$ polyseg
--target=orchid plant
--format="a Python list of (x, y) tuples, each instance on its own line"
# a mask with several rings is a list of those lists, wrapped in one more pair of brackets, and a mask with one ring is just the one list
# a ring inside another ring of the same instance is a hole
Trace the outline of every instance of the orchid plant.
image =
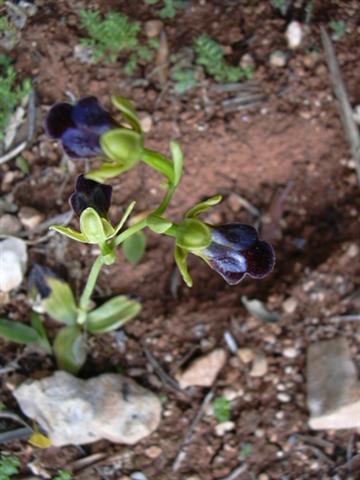
[[(41, 308), (53, 318), (65, 324), (56, 337), (53, 347), (60, 367), (76, 373), (85, 362), (86, 356), (85, 340), (87, 332), (95, 334), (115, 330), (140, 312), (140, 303), (124, 295), (116, 296), (94, 309), (91, 299), (98, 277), (104, 265), (112, 265), (116, 260), (117, 248), (146, 228), (158, 234), (170, 236), (174, 241), (174, 257), (183, 279), (189, 288), (193, 283), (187, 264), (187, 258), (190, 253), (201, 258), (230, 285), (236, 285), (247, 275), (256, 279), (265, 278), (272, 270), (276, 261), (272, 245), (259, 239), (256, 229), (249, 225), (238, 223), (215, 226), (205, 223), (200, 215), (221, 201), (221, 195), (216, 195), (195, 205), (186, 212), (180, 222), (175, 222), (167, 216), (167, 209), (180, 182), (183, 170), (183, 156), (179, 143), (170, 141), (171, 158), (144, 146), (144, 134), (138, 116), (131, 102), (121, 96), (112, 96), (112, 102), (123, 118), (119, 121), (104, 110), (95, 97), (84, 97), (74, 105), (67, 103), (58, 103), (51, 108), (45, 121), (46, 132), (53, 139), (58, 140), (69, 157), (95, 159), (101, 163), (77, 179), (74, 193), (70, 196), (70, 205), (79, 219), (79, 231), (69, 226), (53, 225), (51, 229), (78, 242), (98, 245), (100, 253), (93, 264), (78, 304), (69, 285), (56, 277), (46, 268), (35, 266), (30, 277), (30, 283), (40, 299)], [(127, 223), (136, 203), (130, 203), (122, 217), (113, 223), (109, 217), (109, 210), (111, 203), (112, 187), (104, 182), (125, 172), (143, 162), (163, 175), (166, 181), (166, 190), (162, 201), (158, 207), (127, 227)], [(45, 340), (42, 332), (43, 344), (49, 345)]]

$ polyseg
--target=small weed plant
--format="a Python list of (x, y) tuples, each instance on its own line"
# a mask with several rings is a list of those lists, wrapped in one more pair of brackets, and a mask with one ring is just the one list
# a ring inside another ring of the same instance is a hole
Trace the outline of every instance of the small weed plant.
[(9, 454), (10, 455), (2, 454), (1, 453), (0, 460), (0, 480), (10, 480), (15, 475), (19, 472), (20, 461), (19, 460), (16, 456)]
[(231, 417), (231, 408), (230, 401), (223, 396), (219, 396), (214, 400), (212, 404), (212, 408), (214, 413), (214, 415), (218, 422), (222, 423), (223, 422), (229, 421)]
[(329, 26), (332, 32), (331, 34), (331, 38), (335, 41), (339, 41), (345, 35), (347, 26), (345, 21), (341, 20), (333, 20), (329, 22)]
[(5, 55), (0, 55), (0, 69), (1, 73), (0, 82), (0, 141), (3, 137), (4, 131), (8, 123), (9, 119), (15, 108), (19, 103), (29, 92), (31, 88), (31, 83), (29, 79), (22, 82), (18, 82), (16, 72), (11, 63), (10, 57)]
[[(163, 0), (160, 2), (164, 4), (163, 5), (162, 7), (159, 11), (159, 16), (164, 19), (169, 18), (174, 18), (176, 15), (178, 10), (181, 9), (185, 8), (187, 3), (187, 0)], [(152, 5), (158, 4), (160, 0), (145, 0), (145, 3)]]
[(150, 60), (157, 45), (156, 41), (151, 41), (147, 44), (141, 44), (139, 40), (140, 22), (131, 22), (125, 14), (109, 11), (103, 18), (98, 11), (86, 10), (81, 10), (80, 15), (81, 23), (88, 33), (89, 37), (82, 40), (83, 44), (92, 48), (93, 50), (94, 61), (98, 61), (103, 60), (111, 63), (116, 62), (120, 54), (127, 54), (127, 62), (125, 66), (125, 72), (130, 75), (134, 72), (138, 64), (139, 60)]
[[(34, 265), (29, 279), (33, 308), (38, 312), (32, 315), (31, 326), (5, 318), (0, 320), (0, 335), (9, 340), (21, 343), (35, 344), (48, 353), (54, 352), (59, 368), (77, 374), (86, 361), (90, 335), (98, 335), (116, 330), (140, 313), (142, 304), (124, 294), (96, 303), (91, 299), (103, 266), (109, 267), (117, 261), (117, 251), (120, 246), (129, 260), (136, 263), (145, 251), (144, 230), (149, 230), (159, 235), (164, 235), (172, 239), (175, 261), (186, 285), (191, 288), (193, 281), (188, 268), (188, 256), (192, 254), (200, 258), (219, 274), (230, 285), (236, 285), (247, 275), (256, 279), (264, 278), (273, 270), (275, 259), (274, 252), (270, 244), (259, 239), (256, 229), (249, 225), (238, 223), (211, 225), (201, 219), (201, 215), (221, 201), (221, 195), (216, 195), (198, 202), (186, 211), (181, 219), (175, 220), (169, 217), (167, 211), (174, 194), (179, 187), (183, 171), (183, 154), (179, 144), (174, 141), (170, 141), (170, 157), (145, 146), (145, 137), (137, 112), (130, 101), (120, 96), (112, 96), (112, 102), (118, 113), (115, 117), (102, 108), (97, 98), (89, 96), (81, 99), (75, 104), (58, 103), (51, 108), (45, 121), (47, 134), (61, 143), (67, 155), (74, 159), (83, 158), (98, 161), (93, 167), (77, 178), (74, 191), (69, 200), (72, 208), (78, 219), (78, 228), (54, 224), (51, 229), (75, 241), (96, 246), (99, 253), (91, 267), (80, 298), (76, 298), (69, 284), (59, 278), (45, 266)], [(159, 205), (135, 219), (131, 219), (135, 201), (126, 206), (120, 218), (112, 219), (109, 215), (113, 188), (106, 182), (119, 176), (134, 168), (141, 169), (144, 164), (158, 172), (162, 178), (159, 182), (164, 188), (164, 196)], [(44, 326), (42, 312), (58, 322), (61, 326), (51, 346)], [(217, 419), (226, 419), (229, 415), (229, 404), (221, 398), (214, 403)]]

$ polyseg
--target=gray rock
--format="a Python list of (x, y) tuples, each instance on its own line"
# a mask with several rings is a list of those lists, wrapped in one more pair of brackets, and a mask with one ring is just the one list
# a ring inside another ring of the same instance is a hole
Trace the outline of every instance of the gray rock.
[(308, 350), (307, 359), (307, 384), (308, 396), (307, 401), (311, 416), (309, 423), (310, 427), (317, 430), (322, 429), (336, 429), (355, 428), (360, 426), (360, 387), (355, 365), (351, 358), (349, 347), (344, 337), (311, 344)]
[(161, 402), (153, 393), (136, 384), (133, 380), (118, 374), (104, 374), (88, 380), (82, 380), (62, 371), (58, 371), (50, 377), (23, 384), (15, 390), (14, 395), (26, 415), (38, 422), (45, 431), (55, 446), (86, 444), (101, 439), (107, 439), (115, 443), (134, 444), (154, 431), (159, 425), (161, 413)]

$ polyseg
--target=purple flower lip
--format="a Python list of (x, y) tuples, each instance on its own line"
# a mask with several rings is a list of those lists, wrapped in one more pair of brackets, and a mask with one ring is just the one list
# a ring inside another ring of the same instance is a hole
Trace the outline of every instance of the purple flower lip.
[(228, 284), (233, 285), (237, 284), (247, 275), (257, 279), (265, 277), (273, 270), (275, 263), (275, 254), (271, 245), (265, 241), (259, 240), (257, 231), (253, 226), (237, 223), (233, 223), (216, 227), (211, 227), (212, 237), (212, 241), (210, 245), (201, 252), (201, 256), (205, 259), (208, 264), (223, 277)]
[(74, 105), (64, 102), (55, 104), (50, 110), (45, 120), (44, 125), (45, 131), (51, 138), (60, 140), (66, 153), (73, 158), (95, 157), (103, 154), (100, 144), (100, 135), (104, 133), (108, 130), (117, 126), (116, 122), (112, 118), (100, 105), (96, 97), (92, 96), (88, 96), (81, 99)]
[(97, 211), (98, 214), (102, 217), (107, 218), (108, 212), (111, 204), (112, 188), (110, 185), (102, 184), (93, 180), (85, 178), (82, 174), (77, 178), (75, 190), (69, 200), (70, 205), (76, 215), (80, 216), (85, 209), (90, 207)]

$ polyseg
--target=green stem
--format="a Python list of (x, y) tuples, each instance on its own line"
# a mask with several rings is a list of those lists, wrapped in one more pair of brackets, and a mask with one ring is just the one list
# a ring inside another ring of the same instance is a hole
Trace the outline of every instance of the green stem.
[(160, 205), (159, 206), (153, 213), (159, 216), (161, 216), (166, 210), (169, 204), (170, 203), (176, 189), (176, 186), (175, 186), (171, 184), (168, 188), (166, 193)]
[(173, 182), (174, 172), (172, 163), (165, 156), (158, 152), (150, 149), (144, 148), (143, 153), (141, 160), (145, 163), (151, 167), (155, 169), (167, 177), (172, 184)]
[(91, 296), (95, 287), (99, 274), (103, 265), (103, 259), (101, 254), (95, 261), (91, 268), (85, 287), (82, 294), (80, 298), (79, 307), (79, 314), (77, 320), (77, 324), (83, 324), (86, 320), (86, 314), (89, 308), (89, 304)]
[(135, 233), (141, 230), (147, 226), (147, 219), (145, 218), (140, 221), (136, 223), (121, 233), (114, 239), (113, 244), (114, 246), (118, 246), (122, 243), (128, 238)]

